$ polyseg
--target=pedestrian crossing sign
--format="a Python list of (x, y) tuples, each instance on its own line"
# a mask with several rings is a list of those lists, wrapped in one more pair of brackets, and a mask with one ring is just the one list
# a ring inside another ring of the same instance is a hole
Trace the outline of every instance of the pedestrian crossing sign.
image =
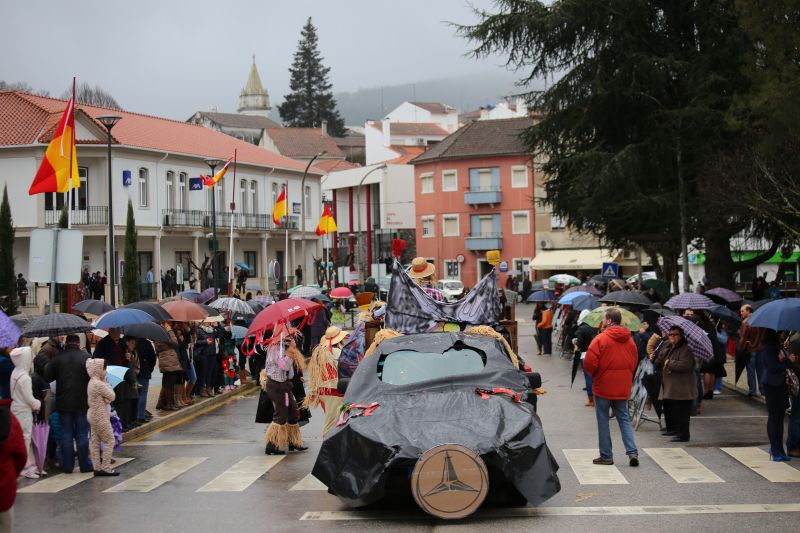
[(619, 264), (611, 262), (602, 264), (601, 275), (605, 278), (619, 278)]

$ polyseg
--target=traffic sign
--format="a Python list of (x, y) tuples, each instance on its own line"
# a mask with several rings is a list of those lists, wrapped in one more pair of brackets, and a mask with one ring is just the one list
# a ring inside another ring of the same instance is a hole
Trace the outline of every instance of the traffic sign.
[(608, 263), (602, 263), (601, 275), (605, 278), (619, 278), (619, 263), (610, 262)]
[(499, 265), (499, 271), (502, 272), (508, 272), (508, 262), (506, 261), (501, 261)]

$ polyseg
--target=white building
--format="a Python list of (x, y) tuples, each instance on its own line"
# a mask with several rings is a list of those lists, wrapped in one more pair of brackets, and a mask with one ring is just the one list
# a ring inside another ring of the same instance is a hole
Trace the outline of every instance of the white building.
[(425, 151), (429, 145), (440, 141), (458, 129), (458, 111), (453, 107), (439, 103), (404, 102), (379, 121), (367, 121), (365, 128), (366, 160), (367, 165), (391, 160), (406, 155), (416, 156)]
[[(73, 192), (73, 227), (81, 229), (85, 235), (83, 265), (91, 271), (108, 271), (108, 188), (107, 133), (97, 117), (116, 114), (122, 118), (112, 130), (111, 176), (116, 265), (122, 259), (128, 199), (132, 202), (138, 233), (138, 262), (142, 278), (152, 264), (156, 274), (181, 265), (187, 279), (190, 259), (199, 265), (209, 254), (212, 216), (217, 220), (220, 273), (228, 265), (230, 226), (235, 221), (233, 259), (253, 267), (250, 284), (268, 288), (267, 264), (272, 260), (289, 260), (291, 275), (300, 263), (308, 274), (313, 271), (313, 257), (318, 255), (319, 238), (313, 233), (320, 216), (320, 172), (312, 166), (305, 182), (305, 191), (300, 191), (304, 164), (202, 126), (129, 112), (79, 104), (76, 112), (77, 154), (82, 186)], [(14, 252), (16, 271), (27, 275), (30, 230), (55, 224), (66, 200), (63, 194), (41, 194), (30, 197), (27, 192), (67, 102), (19, 92), (1, 92), (0, 97), (0, 188), (7, 185), (16, 233)], [(239, 156), (234, 179), (233, 165), (215, 189), (190, 190), (191, 178), (209, 174), (205, 159), (211, 157), (227, 160), (236, 150)], [(273, 225), (270, 214), (281, 187), (287, 182), (291, 216), (288, 251), (284, 242), (284, 230)], [(301, 197), (304, 203), (305, 235), (300, 234)], [(216, 191), (216, 215), (211, 210), (211, 190)], [(236, 216), (231, 216), (231, 201), (235, 186)], [(306, 258), (300, 257), (303, 238), (306, 242)]]

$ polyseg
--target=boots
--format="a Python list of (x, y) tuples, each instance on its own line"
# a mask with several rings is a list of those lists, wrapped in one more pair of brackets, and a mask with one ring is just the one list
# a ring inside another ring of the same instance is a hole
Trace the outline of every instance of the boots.
[(589, 396), (588, 399), (587, 404), (586, 402), (585, 407), (594, 407), (595, 405), (594, 396)]
[(175, 406), (179, 409), (186, 406), (181, 400), (183, 395), (183, 384), (177, 384), (173, 389), (173, 401)]
[(244, 385), (248, 383), (246, 370), (242, 369), (239, 371), (239, 375), (240, 385)]
[(165, 395), (165, 390), (163, 386), (162, 387), (157, 401), (156, 408), (158, 410), (165, 410), (166, 408)]
[(185, 405), (193, 405), (195, 402), (191, 398), (191, 392), (193, 385), (187, 381), (184, 386), (183, 396), (182, 401)]
[(160, 409), (168, 411), (173, 411), (178, 409), (174, 402), (174, 386), (162, 386), (162, 387), (159, 399), (159, 405), (161, 405)]
[(207, 386), (203, 385), (205, 386), (202, 386), (199, 394), (200, 397), (206, 398), (210, 397), (209, 391)]

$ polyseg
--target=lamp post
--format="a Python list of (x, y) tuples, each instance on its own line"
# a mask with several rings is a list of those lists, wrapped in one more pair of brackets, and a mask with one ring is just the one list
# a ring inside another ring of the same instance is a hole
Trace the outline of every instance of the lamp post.
[[(216, 298), (218, 287), (218, 271), (217, 250), (218, 246), (216, 228), (216, 189), (212, 189), (212, 211), (211, 215), (212, 233), (212, 265), (214, 294)], [(208, 158), (204, 161), (210, 168), (211, 176), (214, 176), (216, 167), (223, 163), (222, 159), (214, 158)]]
[[(362, 243), (360, 237), (362, 232), (361, 221), (361, 208), (362, 186), (367, 177), (373, 172), (377, 170), (385, 170), (388, 166), (384, 163), (369, 170), (361, 179), (358, 186), (358, 198), (357, 203), (359, 240), (357, 252), (358, 258), (357, 262), (360, 270), (361, 251), (360, 253)], [(369, 270), (372, 266), (367, 264), (368, 275), (365, 277), (369, 277)], [(370, 235), (369, 227), (366, 234)], [(365, 209), (369, 209), (368, 205)]]
[[(305, 182), (309, 168), (316, 159), (328, 153), (325, 149), (314, 156), (308, 163), (304, 171), (301, 182), (301, 206), (300, 213), (301, 229), (300, 227), (301, 235), (301, 264), (305, 266), (306, 250), (305, 227)], [(288, 272), (286, 274), (288, 278)], [(288, 255), (288, 250), (286, 252)]]
[(98, 116), (97, 118), (107, 130), (107, 149), (108, 171), (108, 235), (109, 247), (108, 252), (109, 262), (109, 278), (110, 304), (113, 308), (116, 304), (115, 283), (115, 272), (116, 270), (114, 236), (113, 215), (113, 193), (111, 151), (111, 130), (122, 117), (111, 115)]

